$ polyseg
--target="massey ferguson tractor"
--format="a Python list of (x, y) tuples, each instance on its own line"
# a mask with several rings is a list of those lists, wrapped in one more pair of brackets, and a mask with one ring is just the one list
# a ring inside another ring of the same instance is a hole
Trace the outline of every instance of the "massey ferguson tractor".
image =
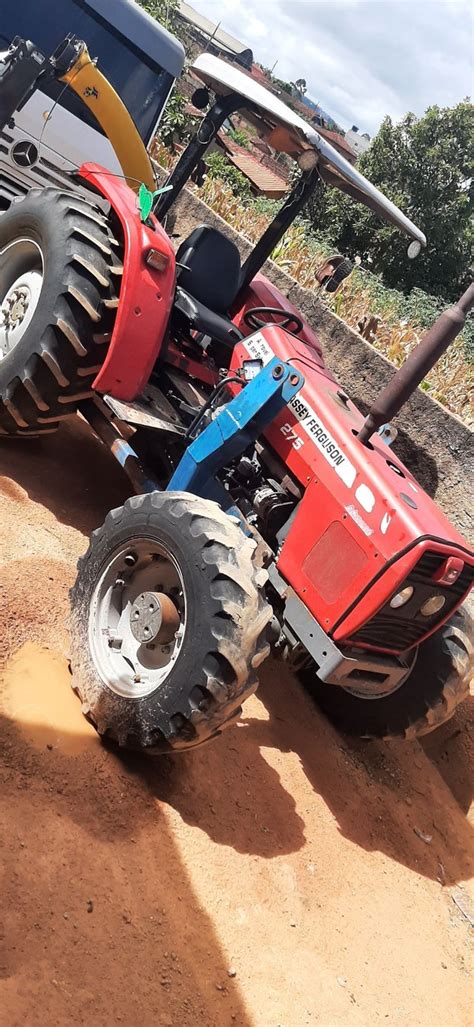
[[(423, 233), (297, 115), (240, 69), (206, 53), (195, 61), (194, 74), (201, 82), (194, 99), (207, 113), (164, 187), (153, 189), (153, 168), (132, 124), (125, 144), (125, 111), (78, 39), (68, 38), (51, 59), (17, 39), (3, 62), (0, 90), (8, 83), (11, 118), (44, 75), (69, 83), (104, 127), (118, 155), (124, 177), (87, 163), (70, 176), (70, 188), (33, 189), (0, 217), (0, 432), (4, 438), (27, 439), (55, 430), (63, 419), (79, 412), (122, 464), (136, 493), (93, 533), (71, 593), (71, 662), (74, 687), (97, 730), (120, 745), (155, 753), (196, 746), (236, 720), (243, 701), (257, 688), (257, 669), (270, 652), (287, 659), (310, 680), (323, 710), (343, 730), (357, 736), (413, 739), (446, 721), (467, 693), (470, 675), (470, 622), (465, 605), (474, 577), (474, 553), (386, 443), (387, 424), (461, 328), (474, 299), (474, 286), (436, 322), (364, 418), (326, 365), (317, 335), (291, 303), (259, 271), (320, 180), (367, 205), (409, 237), (412, 254), (426, 244)], [(275, 150), (290, 154), (301, 173), (279, 212), (245, 261), (225, 232), (201, 223), (182, 241), (176, 254), (164, 227), (168, 213), (225, 121), (239, 110)]]

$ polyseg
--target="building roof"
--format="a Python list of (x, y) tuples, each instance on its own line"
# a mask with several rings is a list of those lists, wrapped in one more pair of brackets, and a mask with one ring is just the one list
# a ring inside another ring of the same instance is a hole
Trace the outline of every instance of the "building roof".
[(339, 133), (320, 125), (315, 122), (315, 114), (311, 115), (311, 109), (296, 98), (292, 98), (291, 106), (298, 111), (301, 116), (308, 120), (313, 124), (320, 136), (321, 136), (329, 142), (348, 160), (352, 163), (356, 163), (357, 155), (343, 136)]
[[(202, 33), (206, 36), (213, 38), (213, 42), (234, 54), (239, 54), (248, 49), (247, 45), (238, 40), (223, 29), (218, 22), (213, 22), (182, 0), (179, 1), (179, 15), (185, 20), (192, 24)], [(215, 10), (218, 11), (218, 5)]]
[(219, 143), (225, 148), (229, 160), (245, 175), (256, 190), (270, 198), (279, 198), (286, 194), (288, 187), (287, 181), (273, 170), (269, 168), (254, 156), (246, 149), (235, 143), (233, 139), (223, 132), (218, 132)]
[(320, 135), (327, 140), (347, 158), (350, 162), (354, 162), (357, 155), (344, 137), (338, 133), (318, 125), (317, 130)]
[(269, 86), (269, 81), (266, 74), (260, 66), (254, 62), (251, 69), (251, 74), (255, 79), (268, 88)]
[(258, 161), (251, 154), (247, 153), (229, 154), (229, 158), (234, 165), (246, 176), (254, 187), (261, 193), (270, 198), (279, 198), (285, 195), (288, 189), (287, 182), (278, 176), (271, 170)]

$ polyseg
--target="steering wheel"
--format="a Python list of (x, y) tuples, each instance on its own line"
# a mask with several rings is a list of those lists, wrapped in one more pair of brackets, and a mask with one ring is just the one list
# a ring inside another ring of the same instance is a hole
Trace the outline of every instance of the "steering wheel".
[[(287, 330), (293, 334), (297, 334), (301, 332), (304, 326), (301, 318), (280, 308), (274, 308), (263, 306), (250, 309), (244, 312), (243, 319), (245, 325), (253, 330), (257, 330), (266, 326), (277, 323), (281, 327)], [(273, 317), (278, 317), (280, 321), (274, 322)], [(294, 328), (289, 327), (294, 324)]]

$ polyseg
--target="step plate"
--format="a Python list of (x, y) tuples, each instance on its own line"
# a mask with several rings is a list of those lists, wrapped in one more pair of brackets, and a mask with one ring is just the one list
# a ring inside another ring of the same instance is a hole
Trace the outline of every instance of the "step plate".
[(103, 395), (103, 400), (116, 416), (127, 423), (181, 436), (185, 435), (185, 428), (172, 406), (162, 392), (154, 386), (148, 384), (143, 393), (132, 402), (125, 402), (108, 395)]

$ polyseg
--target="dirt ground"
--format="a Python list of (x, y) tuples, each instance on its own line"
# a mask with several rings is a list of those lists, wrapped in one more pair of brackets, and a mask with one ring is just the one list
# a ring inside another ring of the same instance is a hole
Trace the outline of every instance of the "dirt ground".
[(468, 818), (473, 778), (470, 771), (474, 734), (468, 705), (443, 729), (422, 744), (350, 744), (333, 730), (281, 664), (264, 665), (259, 693), (246, 706), (243, 722), (215, 743), (188, 755), (151, 761), (118, 755), (102, 746), (87, 723), (70, 688), (65, 623), (68, 590), (88, 534), (128, 492), (120, 469), (78, 421), (41, 442), (0, 444), (0, 586), (2, 682), (0, 732), (0, 841), (2, 873), (0, 919), (0, 1021), (3, 1027), (39, 1025), (218, 1025), (359, 1027), (447, 1027), (470, 1024), (469, 887), (473, 861), (472, 830)]

